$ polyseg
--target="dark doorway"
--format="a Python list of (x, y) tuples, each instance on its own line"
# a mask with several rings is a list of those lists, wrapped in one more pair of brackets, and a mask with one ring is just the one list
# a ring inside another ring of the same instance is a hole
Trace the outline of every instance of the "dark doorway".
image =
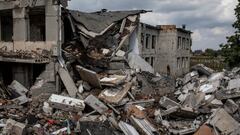
[(167, 69), (167, 75), (169, 75), (170, 77), (171, 73), (170, 66), (168, 64)]
[(6, 86), (11, 84), (14, 79), (23, 85), (27, 88), (30, 88), (33, 84), (38, 76), (45, 70), (45, 64), (36, 64), (18, 63), (4, 62), (0, 62), (0, 81), (2, 81)]

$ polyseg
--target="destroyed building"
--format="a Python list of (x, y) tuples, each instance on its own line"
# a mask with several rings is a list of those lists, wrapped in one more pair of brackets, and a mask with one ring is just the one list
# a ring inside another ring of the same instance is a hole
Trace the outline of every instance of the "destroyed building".
[(187, 31), (184, 25), (183, 28), (178, 28), (174, 25), (164, 25), (152, 26), (144, 23), (140, 23), (138, 31), (139, 53), (146, 61), (154, 67), (155, 71), (162, 74), (166, 74), (170, 75), (174, 77), (178, 77), (183, 75), (190, 71), (190, 63), (191, 51), (192, 41), (191, 36), (192, 32), (188, 30)]
[[(52, 77), (47, 76), (55, 83), (59, 82), (59, 78), (53, 76), (57, 72), (55, 69), (56, 61), (64, 62), (62, 57), (63, 53), (63, 48), (72, 41), (81, 42), (82, 45), (90, 51), (94, 48), (110, 48), (120, 44), (122, 47), (131, 32), (136, 26), (132, 25), (138, 23), (139, 15), (142, 11), (109, 12), (101, 11), (94, 13), (86, 13), (68, 10), (66, 8), (68, 0), (9, 0), (4, 0), (0, 2), (0, 60), (1, 64), (0, 71), (0, 77), (4, 84), (9, 85), (14, 80), (18, 81), (28, 88), (33, 85), (39, 75), (46, 69), (53, 73)], [(115, 32), (116, 27), (121, 27), (119, 34), (113, 36), (113, 33), (109, 33), (109, 29)], [(123, 19), (124, 19), (125, 24), (117, 23)], [(53, 63), (51, 65), (45, 66), (50, 63)], [(78, 19), (80, 15), (82, 19)]]
[(28, 88), (33, 84), (35, 80), (44, 69), (46, 64), (52, 62), (54, 57), (60, 56), (60, 46), (64, 41), (61, 36), (64, 32), (62, 28), (63, 24), (62, 23), (61, 15), (62, 11), (62, 5), (66, 6), (64, 1), (58, 2), (60, 1), (32, 0), (6, 0), (0, 1), (0, 49), (0, 55), (1, 67), (0, 71), (1, 80), (3, 80), (6, 85), (9, 85), (13, 80), (17, 80), (23, 84)]
[[(190, 71), (182, 78), (175, 79), (155, 72), (151, 65), (139, 56), (139, 50), (137, 34), (140, 14), (148, 12), (144, 10), (122, 11), (108, 11), (104, 10), (88, 13), (66, 9), (67, 1), (61, 0), (52, 1), (36, 0), (6, 0), (0, 1), (1, 13), (1, 34), (3, 34), (1, 43), (2, 47), (1, 56), (2, 80), (0, 84), (0, 135), (54, 135), (69, 134), (92, 135), (158, 135), (162, 134), (185, 135), (189, 134), (200, 135), (239, 135), (240, 119), (240, 68), (235, 68), (230, 71), (217, 72), (201, 64), (193, 66)], [(28, 14), (36, 15), (32, 21)], [(11, 15), (14, 16), (11, 24)], [(19, 17), (17, 13), (22, 13)]]

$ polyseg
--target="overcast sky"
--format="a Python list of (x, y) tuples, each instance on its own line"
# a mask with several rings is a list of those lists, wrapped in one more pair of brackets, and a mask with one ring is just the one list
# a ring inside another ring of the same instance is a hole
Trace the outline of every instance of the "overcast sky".
[(125, 10), (140, 9), (151, 10), (154, 12), (141, 15), (141, 20), (142, 22), (154, 25), (167, 24), (175, 24), (180, 27), (182, 24), (186, 24), (188, 29), (194, 32), (192, 36), (193, 40), (193, 50), (200, 49), (204, 49), (209, 48), (218, 49), (220, 43), (226, 43), (226, 36), (233, 34), (232, 24), (235, 20), (234, 9), (237, 3), (237, 0), (71, 0), (69, 6), (70, 9), (75, 9), (83, 11), (91, 12), (103, 9), (104, 8), (110, 10)]

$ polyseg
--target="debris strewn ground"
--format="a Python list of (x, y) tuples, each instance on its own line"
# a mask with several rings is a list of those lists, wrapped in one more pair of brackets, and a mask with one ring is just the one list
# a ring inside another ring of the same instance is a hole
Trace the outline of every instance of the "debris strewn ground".
[[(71, 64), (69, 68), (60, 67), (58, 73), (63, 83), (62, 87), (66, 89), (60, 93), (42, 92), (38, 95), (31, 95), (32, 91), (27, 89), (17, 81), (8, 86), (1, 84), (0, 115), (0, 128), (2, 134), (15, 134), (19, 135), (26, 134), (35, 134), (39, 135), (50, 134), (78, 134), (101, 135), (106, 134), (119, 135), (123, 134), (128, 135), (132, 135), (179, 134), (188, 134), (203, 135), (207, 134), (214, 135), (226, 134), (237, 135), (239, 132), (240, 81), (240, 75), (239, 68), (236, 68), (231, 71), (216, 72), (202, 65), (197, 65), (193, 67), (191, 72), (187, 74), (182, 78), (174, 79), (168, 76), (158, 75), (136, 68), (130, 68), (128, 64), (127, 56), (123, 55), (118, 59), (124, 60), (124, 69), (117, 69), (113, 70), (108, 68), (99, 70), (96, 66), (90, 65), (86, 66), (80, 63)], [(37, 90), (45, 89), (40, 85)], [(108, 66), (112, 61), (105, 61)]]

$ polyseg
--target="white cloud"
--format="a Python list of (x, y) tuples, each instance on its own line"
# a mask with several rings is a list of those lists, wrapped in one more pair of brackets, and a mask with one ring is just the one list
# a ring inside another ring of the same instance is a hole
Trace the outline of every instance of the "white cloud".
[(212, 28), (211, 31), (213, 35), (225, 35), (227, 33), (227, 29), (226, 29), (223, 27), (214, 27), (216, 28)]
[(233, 33), (231, 26), (235, 19), (234, 10), (238, 0), (71, 0), (69, 7), (75, 9), (86, 11), (95, 11), (104, 8), (111, 10), (123, 10), (140, 9), (153, 10), (153, 12), (141, 15), (141, 22), (148, 23), (153, 25), (170, 24), (175, 24), (179, 26), (186, 23), (188, 29), (192, 30), (194, 32), (193, 37), (193, 49), (208, 48), (218, 48), (219, 44), (226, 41), (226, 36), (227, 36)]
[(170, 23), (169, 22), (169, 17), (171, 17), (164, 14), (151, 12), (150, 13), (142, 14), (140, 20), (141, 22), (153, 25), (166, 24)]
[(201, 41), (203, 38), (201, 32), (200, 34), (200, 30), (197, 29), (193, 31), (192, 37), (193, 41)]

